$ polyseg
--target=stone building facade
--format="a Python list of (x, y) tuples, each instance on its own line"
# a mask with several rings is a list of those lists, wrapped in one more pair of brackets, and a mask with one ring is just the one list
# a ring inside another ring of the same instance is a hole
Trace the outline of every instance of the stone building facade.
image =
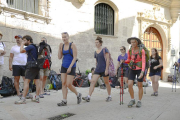
[[(7, 47), (7, 53), (5, 56), (5, 66), (4, 75), (12, 76), (8, 68), (9, 53), (12, 46), (16, 44), (14, 38), (14, 36), (18, 34), (23, 35), (27, 34), (32, 36), (35, 43), (39, 43), (42, 37), (46, 37), (49, 43), (52, 47), (53, 54), (52, 55), (53, 59), (52, 69), (59, 71), (61, 63), (57, 56), (59, 44), (62, 42), (61, 37), (61, 32), (68, 32), (70, 35), (70, 40), (77, 45), (79, 62), (77, 65), (82, 72), (95, 66), (94, 52), (95, 50), (95, 38), (100, 35), (103, 39), (103, 46), (107, 46), (112, 55), (115, 65), (117, 64), (117, 58), (120, 53), (119, 48), (123, 45), (129, 48), (127, 41), (127, 37), (135, 36), (140, 38), (146, 44), (148, 48), (154, 47), (158, 48), (162, 58), (164, 67), (162, 75), (163, 80), (167, 81), (167, 76), (171, 74), (171, 69), (174, 62), (179, 58), (180, 38), (179, 34), (180, 30), (179, 21), (180, 4), (179, 0), (35, 0), (34, 3), (30, 2), (22, 0), (15, 0), (20, 3), (10, 3), (9, 0), (0, 0), (0, 29), (3, 33), (3, 40)], [(32, 5), (35, 9), (31, 9), (30, 5)], [(26, 5), (26, 7), (22, 7)]]

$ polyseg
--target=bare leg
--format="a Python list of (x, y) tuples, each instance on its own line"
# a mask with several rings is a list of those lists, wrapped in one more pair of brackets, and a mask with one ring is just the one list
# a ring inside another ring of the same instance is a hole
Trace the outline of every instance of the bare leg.
[(41, 85), (41, 90), (40, 94), (44, 94), (44, 90), (47, 78), (47, 76), (43, 76), (43, 78), (41, 82), (42, 82)]
[(111, 87), (109, 83), (109, 76), (105, 77), (103, 77), (105, 84), (107, 89), (108, 95), (111, 95)]
[(40, 79), (35, 79), (34, 82), (35, 80), (36, 90), (36, 95), (39, 96), (41, 87), (40, 84)]
[(89, 90), (89, 95), (91, 96), (94, 90), (95, 85), (100, 76), (101, 75), (96, 75), (96, 74), (92, 76), (92, 78)]
[(19, 86), (19, 82), (20, 76), (14, 76), (14, 85), (17, 92), (18, 97), (20, 95)]
[(40, 75), (39, 85), (40, 89), (40, 94), (44, 94), (41, 92), (43, 92), (42, 88), (43, 82), (43, 76)]
[(72, 84), (74, 76), (70, 75), (67, 75), (67, 80), (66, 84), (69, 89), (77, 95), (78, 95), (78, 93), (74, 86)]
[(68, 93), (67, 85), (66, 80), (67, 82), (67, 73), (61, 73), (62, 87), (62, 89), (63, 99), (67, 99), (67, 91)]
[(30, 79), (25, 79), (24, 83), (23, 96), (25, 98), (28, 92), (29, 88)]
[(161, 77), (157, 75), (153, 76), (156, 78), (154, 79), (155, 85), (155, 92), (158, 92), (159, 82), (158, 82), (160, 78)]
[(134, 95), (133, 84), (134, 81), (132, 80), (128, 80), (128, 87), (131, 98), (132, 99), (134, 99)]
[(152, 85), (153, 91), (154, 93), (155, 91), (155, 76), (151, 76)]
[(143, 82), (138, 82), (139, 94), (139, 100), (141, 100), (143, 95)]

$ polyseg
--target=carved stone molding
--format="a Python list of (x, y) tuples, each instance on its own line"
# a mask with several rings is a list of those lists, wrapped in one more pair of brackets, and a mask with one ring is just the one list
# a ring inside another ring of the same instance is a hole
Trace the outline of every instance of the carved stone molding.
[(157, 26), (161, 27), (166, 36), (168, 43), (168, 50), (170, 50), (171, 44), (170, 28), (170, 27), (172, 24), (172, 20), (166, 20), (164, 16), (165, 16), (163, 12), (162, 14), (160, 11), (161, 7), (158, 5), (154, 4), (152, 10), (146, 10), (143, 12), (138, 12), (137, 17), (139, 25), (139, 37), (142, 41), (143, 39), (144, 31), (149, 27), (155, 25), (153, 26)]
[(85, 0), (78, 0), (78, 2), (82, 4), (83, 2), (84, 4)]

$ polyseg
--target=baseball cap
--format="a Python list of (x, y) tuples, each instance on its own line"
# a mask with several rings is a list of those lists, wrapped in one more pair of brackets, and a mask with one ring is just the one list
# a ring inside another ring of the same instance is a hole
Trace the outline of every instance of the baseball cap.
[(16, 35), (15, 38), (16, 40), (17, 37), (22, 38), (22, 36), (20, 35)]

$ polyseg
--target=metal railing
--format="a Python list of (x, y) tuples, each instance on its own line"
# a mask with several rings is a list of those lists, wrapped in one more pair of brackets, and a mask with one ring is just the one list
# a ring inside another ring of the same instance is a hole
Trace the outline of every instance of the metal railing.
[(21, 10), (37, 14), (39, 14), (39, 0), (6, 0), (6, 1), (8, 5), (8, 7), (10, 7)]

